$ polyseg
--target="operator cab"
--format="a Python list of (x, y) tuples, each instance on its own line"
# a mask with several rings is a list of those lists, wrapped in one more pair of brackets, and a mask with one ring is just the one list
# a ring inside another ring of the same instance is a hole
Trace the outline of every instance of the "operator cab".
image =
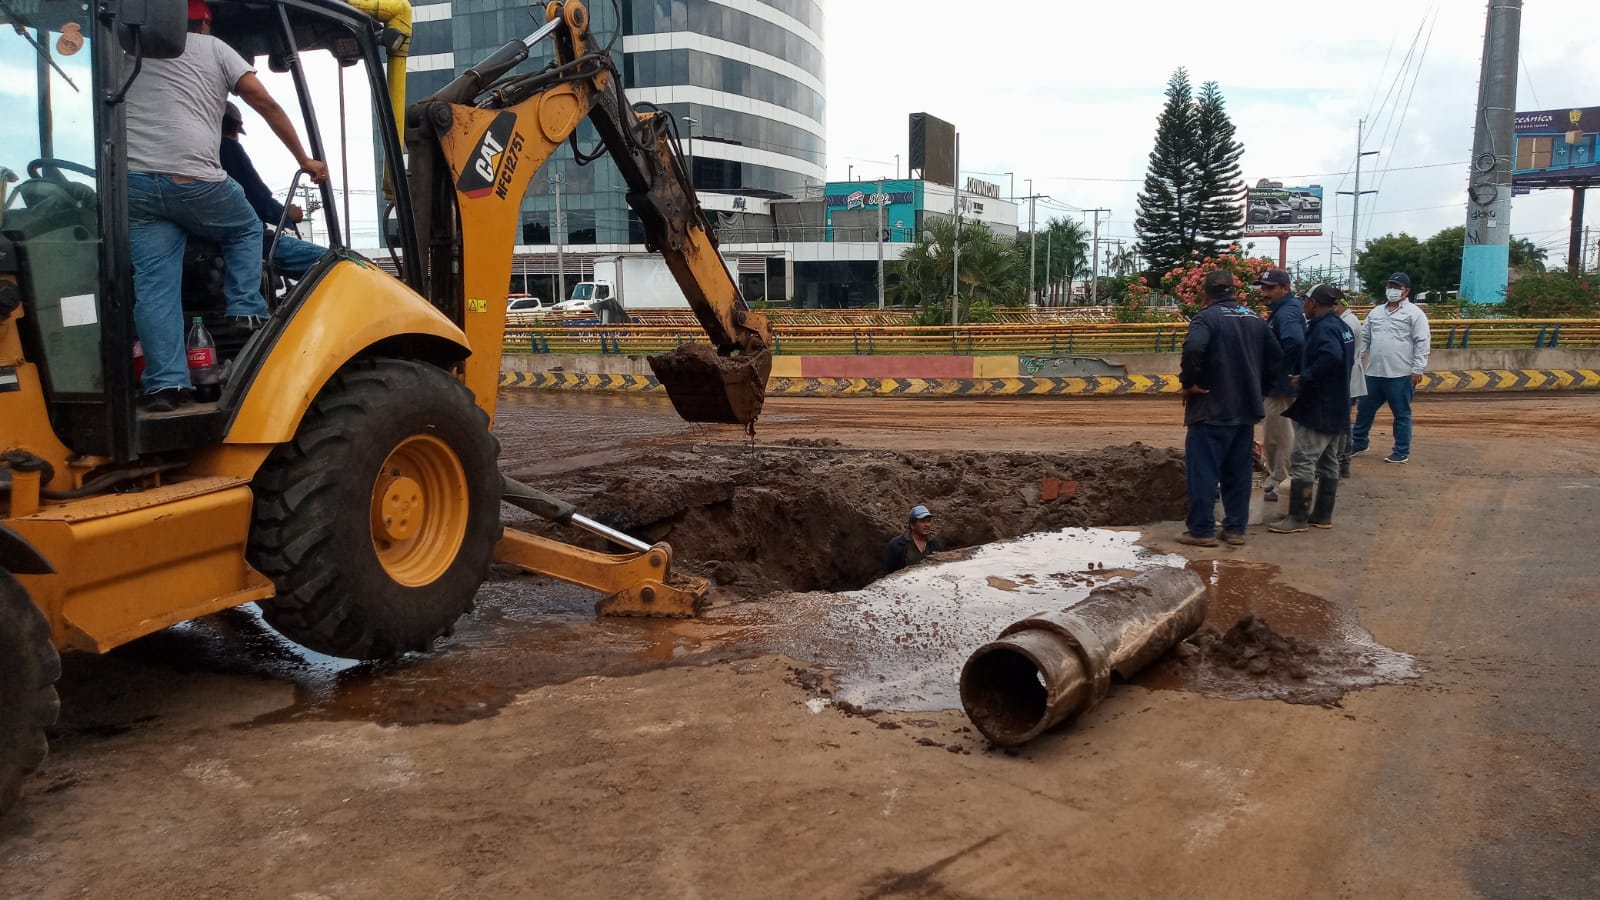
[[(184, 0), (146, 0), (149, 22), (136, 46), (79, 0), (0, 0), (0, 70), (8, 73), (8, 125), (0, 131), (0, 283), (10, 280), (24, 311), (16, 323), (26, 357), (38, 365), (53, 430), (76, 453), (124, 460), (213, 443), (224, 435), (251, 379), (300, 302), (325, 274), (344, 259), (371, 266), (352, 251), (340, 212), (359, 201), (371, 207), (384, 198), (377, 183), (401, 184), (404, 174), (388, 162), (402, 158), (386, 96), (380, 25), (348, 5), (327, 0), (287, 3), (214, 3), (213, 34), (250, 60), (298, 128), (310, 155), (328, 162), (334, 175), (313, 198), (299, 198), (318, 243), (329, 250), (296, 284), (263, 267), (264, 294), (275, 312), (264, 328), (217, 348), (230, 363), (220, 402), (182, 405), (176, 412), (154, 415), (139, 411), (125, 187), (124, 105), (113, 98), (139, 74), (141, 59), (181, 53)], [(216, 245), (190, 235), (184, 261), (182, 291), (185, 332), (193, 316), (217, 324), (224, 318), (223, 263)], [(295, 164), (273, 159), (282, 151), (264, 127), (247, 145), (269, 186), (282, 190)], [(323, 133), (349, 137), (363, 159), (358, 172), (340, 171), (341, 146), (335, 142), (331, 159)], [(350, 108), (372, 110), (347, 128), (338, 118), (347, 95), (355, 95)], [(382, 160), (367, 168), (374, 144), (382, 148)], [(399, 227), (402, 248), (412, 244), (410, 228)]]

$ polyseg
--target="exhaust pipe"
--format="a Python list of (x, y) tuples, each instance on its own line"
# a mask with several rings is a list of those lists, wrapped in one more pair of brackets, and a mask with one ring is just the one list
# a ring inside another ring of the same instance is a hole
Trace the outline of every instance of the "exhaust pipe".
[(1060, 611), (1037, 614), (1008, 626), (998, 639), (979, 648), (967, 661), (960, 676), (960, 692), (964, 710), (980, 732), (997, 745), (1008, 746), (1023, 744), (1061, 722), (1094, 708), (1106, 696), (1113, 671), (1126, 680), (1200, 628), (1206, 617), (1207, 595), (1203, 579), (1185, 568), (1161, 567), (1094, 589), (1083, 601)]

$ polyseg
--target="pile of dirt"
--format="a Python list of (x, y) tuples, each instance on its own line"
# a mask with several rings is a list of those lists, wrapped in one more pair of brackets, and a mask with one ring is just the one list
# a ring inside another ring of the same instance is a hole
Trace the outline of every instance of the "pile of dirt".
[(908, 453), (844, 450), (831, 447), (708, 445), (643, 454), (625, 463), (573, 471), (534, 482), (540, 487), (574, 503), (585, 514), (642, 539), (672, 542), (680, 572), (706, 576), (746, 597), (775, 591), (854, 590), (880, 577), (884, 544), (903, 529), (910, 506), (926, 503), (935, 513), (936, 533), (951, 551), (1035, 532), (1065, 528), (1139, 524), (1182, 517), (1186, 504), (1181, 453), (1136, 443), (1084, 453)]
[(1316, 637), (1284, 636), (1261, 617), (1246, 612), (1225, 633), (1209, 625), (1178, 646), (1169, 659), (1138, 678), (1147, 687), (1193, 690), (1230, 699), (1277, 699), (1292, 703), (1336, 705), (1346, 692), (1375, 685), (1404, 683), (1416, 679), (1419, 671), (1413, 658), (1378, 644), (1359, 626)]
[(1274, 631), (1265, 620), (1246, 612), (1226, 633), (1207, 625), (1177, 648), (1177, 656), (1186, 663), (1224, 666), (1266, 678), (1290, 678), (1301, 680), (1308, 678), (1307, 662), (1320, 654), (1320, 650), (1311, 642), (1281, 635)]

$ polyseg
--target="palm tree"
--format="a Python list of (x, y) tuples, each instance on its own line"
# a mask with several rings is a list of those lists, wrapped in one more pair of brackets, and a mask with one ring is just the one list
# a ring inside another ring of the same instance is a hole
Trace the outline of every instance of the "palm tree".
[(1036, 277), (1044, 293), (1043, 305), (1063, 305), (1061, 285), (1070, 285), (1088, 266), (1088, 251), (1089, 241), (1084, 224), (1074, 219), (1051, 218), (1039, 236), (1036, 251)]
[[(983, 299), (998, 306), (1021, 303), (1026, 289), (1026, 257), (1018, 255), (1013, 244), (999, 240), (986, 226), (979, 223), (962, 223), (959, 252), (960, 295), (963, 306)], [(891, 290), (896, 305), (944, 304), (951, 295), (956, 228), (952, 220), (930, 218), (924, 223), (922, 233), (901, 259), (900, 282)]]

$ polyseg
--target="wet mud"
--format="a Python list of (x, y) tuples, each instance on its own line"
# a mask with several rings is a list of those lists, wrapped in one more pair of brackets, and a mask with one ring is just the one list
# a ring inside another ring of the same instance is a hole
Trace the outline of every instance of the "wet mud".
[[(1070, 527), (1128, 526), (1181, 517), (1186, 504), (1181, 453), (1136, 443), (1085, 453), (905, 453), (845, 450), (796, 438), (784, 446), (704, 444), (685, 449), (638, 452), (629, 462), (531, 478), (530, 482), (575, 504), (584, 514), (647, 541), (670, 541), (679, 571), (708, 578), (742, 598), (780, 591), (848, 591), (863, 587), (882, 575), (882, 550), (889, 539), (904, 529), (908, 509), (926, 503), (935, 513), (936, 533), (948, 549), (971, 547), (1028, 534)], [(587, 537), (522, 519), (512, 524), (582, 543)]]
[(1356, 620), (1352, 611), (1280, 583), (1277, 566), (1225, 560), (1196, 560), (1188, 565), (1208, 583), (1208, 623), (1135, 683), (1154, 689), (1189, 690), (1230, 699), (1272, 699), (1295, 703), (1332, 705), (1349, 691), (1380, 685), (1405, 683), (1417, 679), (1421, 671), (1415, 658), (1381, 645)]
[[(247, 727), (299, 720), (362, 720), (382, 724), (459, 723), (493, 715), (528, 690), (591, 676), (622, 676), (670, 666), (708, 665), (775, 653), (791, 657), (811, 695), (848, 710), (959, 710), (958, 675), (967, 656), (1018, 618), (1077, 602), (1094, 587), (1154, 566), (1187, 562), (1137, 546), (1138, 533), (1082, 526), (1139, 523), (1182, 515), (1182, 468), (1176, 453), (1138, 444), (1074, 454), (899, 453), (843, 450), (822, 440), (799, 439), (781, 448), (707, 444), (688, 449), (634, 450), (628, 461), (557, 472), (535, 481), (595, 517), (647, 540), (672, 542), (679, 571), (714, 580), (711, 606), (693, 620), (596, 619), (592, 591), (501, 570), (480, 590), (476, 608), (430, 653), (381, 664), (357, 663), (312, 654), (278, 636), (249, 608), (228, 611), (166, 630), (101, 658), (68, 658), (66, 735), (116, 732), (172, 713), (178, 700), (149, 700), (174, 673), (236, 679), (240, 688), (280, 698), (238, 724)], [(1210, 627), (1137, 681), (1147, 687), (1193, 690), (1218, 696), (1328, 703), (1348, 689), (1415, 677), (1412, 660), (1378, 645), (1339, 608), (1277, 584), (1273, 568), (1210, 560), (1190, 564), (1211, 586)], [(947, 551), (926, 564), (881, 579), (881, 549), (914, 502), (932, 505)], [(1228, 632), (1246, 612), (1255, 615), (1255, 631)], [(570, 540), (577, 536), (525, 522)]]

